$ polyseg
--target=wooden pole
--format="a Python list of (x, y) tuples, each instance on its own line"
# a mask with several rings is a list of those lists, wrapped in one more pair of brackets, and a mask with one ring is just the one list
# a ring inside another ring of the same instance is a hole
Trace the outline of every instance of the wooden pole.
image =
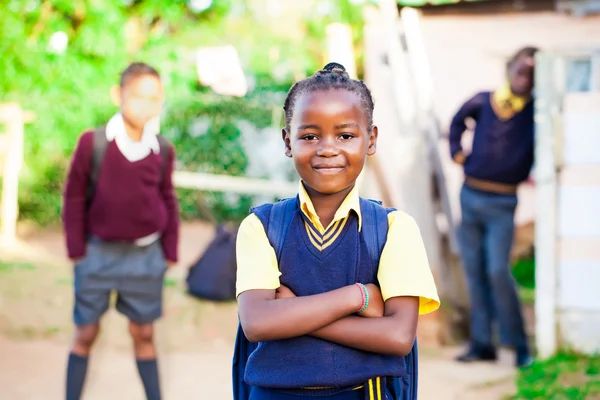
[(257, 195), (271, 195), (279, 197), (285, 197), (294, 196), (297, 192), (298, 187), (296, 183), (271, 181), (260, 179), (203, 173), (183, 171), (175, 171), (173, 175), (173, 181), (175, 186), (183, 188), (211, 191), (241, 193)]
[(564, 92), (566, 69), (565, 60), (548, 53), (537, 53), (536, 58), (535, 80), (536, 84), (535, 118), (536, 138), (535, 150), (536, 166), (535, 171), (536, 189), (535, 250), (536, 256), (535, 323), (537, 355), (541, 358), (547, 358), (555, 354), (557, 347), (557, 267), (556, 263), (557, 255), (556, 241), (557, 237), (556, 211), (557, 207), (557, 183), (555, 142), (557, 138), (558, 128), (557, 124)]
[(328, 62), (336, 62), (343, 65), (351, 78), (356, 79), (357, 75), (356, 70), (356, 64), (354, 52), (351, 27), (347, 24), (337, 23), (332, 23), (326, 27), (327, 56)]
[(19, 176), (23, 161), (23, 142), (25, 117), (31, 118), (30, 114), (26, 115), (18, 104), (11, 103), (0, 106), (0, 121), (4, 122), (6, 129), (6, 139), (4, 152), (2, 176), (2, 190), (0, 206), (0, 242), (4, 245), (12, 245), (16, 240), (16, 229), (18, 217), (18, 192)]
[[(416, 96), (413, 76), (407, 54), (410, 50), (403, 38), (403, 33), (396, 2), (392, 0), (380, 0), (378, 13), (369, 13), (365, 29), (365, 52), (367, 83), (373, 94), (376, 106), (374, 114), (374, 122), (379, 128), (378, 160), (380, 167), (375, 170), (378, 178), (385, 182), (393, 207), (406, 212), (414, 218), (418, 224), (424, 241), (432, 271), (438, 285), (443, 284), (440, 279), (443, 262), (441, 251), (441, 237), (437, 227), (433, 197), (431, 164), (429, 154), (429, 141), (427, 135), (418, 125)], [(440, 336), (444, 332), (439, 312), (419, 319), (419, 339), (422, 344), (438, 345), (445, 339)]]

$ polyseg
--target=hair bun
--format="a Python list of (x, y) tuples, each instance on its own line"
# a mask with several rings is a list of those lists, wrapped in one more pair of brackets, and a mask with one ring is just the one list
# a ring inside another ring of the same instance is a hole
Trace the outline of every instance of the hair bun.
[(329, 63), (323, 67), (323, 71), (331, 72), (335, 72), (342, 73), (346, 72), (346, 70), (344, 66), (338, 63), (332, 62)]

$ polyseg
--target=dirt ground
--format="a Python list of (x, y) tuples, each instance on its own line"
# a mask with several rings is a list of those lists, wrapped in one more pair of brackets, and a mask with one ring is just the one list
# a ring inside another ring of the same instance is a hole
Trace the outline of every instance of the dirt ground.
[[(59, 231), (29, 232), (23, 230), (19, 243), (0, 251), (0, 376), (0, 400), (50, 400), (63, 398), (64, 373), (71, 332), (72, 278), (71, 267), (65, 258), (63, 240)], [(207, 399), (231, 400), (231, 358), (237, 320), (235, 303), (219, 304), (195, 300), (185, 294), (184, 283), (186, 269), (202, 252), (213, 236), (213, 227), (202, 223), (189, 223), (182, 226), (181, 264), (167, 274), (164, 315), (157, 327), (157, 340), (162, 386), (167, 400)], [(460, 350), (455, 348), (435, 349), (421, 348), (419, 400), (496, 400), (514, 392), (514, 372), (512, 354), (502, 353), (498, 364), (457, 365), (451, 358)], [(134, 400), (143, 398), (127, 332), (126, 320), (116, 312), (110, 310), (102, 321), (102, 333), (92, 355), (84, 400)]]

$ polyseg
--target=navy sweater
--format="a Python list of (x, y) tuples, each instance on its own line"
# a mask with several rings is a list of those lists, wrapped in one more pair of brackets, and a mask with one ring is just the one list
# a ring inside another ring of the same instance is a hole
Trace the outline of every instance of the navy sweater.
[(491, 92), (481, 92), (466, 102), (452, 119), (449, 138), (452, 159), (461, 149), (461, 137), (466, 128), (465, 119), (470, 117), (476, 121), (472, 150), (465, 160), (464, 170), (466, 175), (475, 178), (505, 184), (519, 184), (528, 178), (534, 160), (534, 110), (533, 101), (529, 102), (524, 109), (507, 120), (500, 120), (491, 106)]
[[(261, 342), (249, 358), (245, 373), (245, 382), (255, 386), (284, 389), (296, 389), (310, 387), (342, 388), (360, 384), (373, 377), (406, 376), (406, 357), (378, 354), (355, 349), (309, 336), (300, 336), (295, 338), (265, 342)], [(358, 217), (352, 212), (345, 221), (334, 225), (323, 235), (318, 235), (316, 228), (307, 228), (311, 223), (298, 208), (284, 242), (280, 261), (281, 283), (287, 286), (298, 296), (307, 296), (327, 292), (356, 282), (377, 283), (377, 266), (372, 263), (363, 236), (358, 230)], [(253, 210), (267, 230), (272, 205), (268, 203)]]

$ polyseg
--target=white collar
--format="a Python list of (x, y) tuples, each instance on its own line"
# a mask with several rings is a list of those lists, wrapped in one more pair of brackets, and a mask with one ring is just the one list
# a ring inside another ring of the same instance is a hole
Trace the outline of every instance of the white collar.
[(159, 132), (159, 118), (157, 117), (151, 120), (145, 125), (140, 142), (133, 141), (127, 134), (121, 113), (117, 113), (109, 120), (106, 126), (106, 137), (109, 142), (115, 140), (117, 146), (125, 158), (132, 162), (138, 161), (147, 157), (152, 152), (159, 155), (160, 148), (157, 136)]

